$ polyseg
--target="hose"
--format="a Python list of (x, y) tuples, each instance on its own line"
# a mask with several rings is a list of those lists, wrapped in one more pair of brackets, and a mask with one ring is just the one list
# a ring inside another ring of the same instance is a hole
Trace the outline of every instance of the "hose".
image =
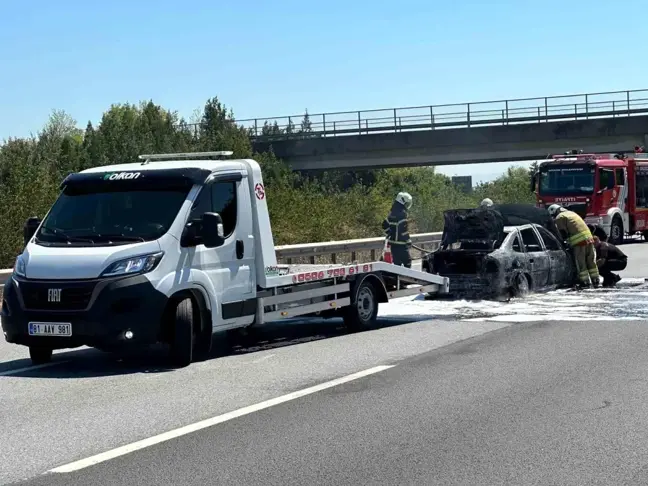
[(426, 250), (422, 248), (412, 244), (411, 247), (421, 252), (421, 253), (428, 254), (434, 253), (437, 250)]

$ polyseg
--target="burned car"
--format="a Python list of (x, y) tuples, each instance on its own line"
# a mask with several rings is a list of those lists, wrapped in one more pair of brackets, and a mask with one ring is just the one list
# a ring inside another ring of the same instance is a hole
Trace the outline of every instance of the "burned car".
[(484, 209), (467, 209), (449, 210), (444, 213), (445, 224), (440, 248), (423, 259), (423, 270), (450, 278), (450, 291), (448, 295), (455, 298), (484, 299), (493, 299), (524, 295), (530, 291), (545, 291), (574, 285), (576, 273), (572, 255), (546, 211), (524, 205), (502, 205)]

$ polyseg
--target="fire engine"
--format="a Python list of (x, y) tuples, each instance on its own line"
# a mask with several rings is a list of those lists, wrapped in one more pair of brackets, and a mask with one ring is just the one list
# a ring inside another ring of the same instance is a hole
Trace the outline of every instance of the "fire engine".
[(536, 195), (536, 206), (543, 208), (556, 203), (579, 214), (588, 224), (597, 225), (603, 228), (608, 236), (610, 243), (618, 244), (622, 243), (624, 235), (640, 233), (648, 240), (648, 156), (641, 147), (635, 147), (634, 151), (627, 153), (605, 154), (586, 154), (581, 150), (573, 150), (561, 155), (554, 155), (548, 160), (541, 163), (531, 178), (531, 189)]

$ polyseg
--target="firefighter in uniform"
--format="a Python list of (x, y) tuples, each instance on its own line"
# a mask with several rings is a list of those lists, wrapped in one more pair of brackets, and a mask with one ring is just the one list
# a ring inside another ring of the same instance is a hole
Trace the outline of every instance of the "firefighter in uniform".
[(598, 287), (600, 282), (599, 272), (596, 262), (596, 254), (593, 237), (589, 228), (582, 218), (574, 212), (568, 210), (557, 204), (552, 204), (548, 209), (549, 214), (554, 218), (557, 229), (562, 233), (567, 234), (567, 241), (574, 251), (574, 256), (580, 284), (584, 286), (590, 286), (590, 280), (593, 287)]
[(593, 236), (597, 257), (597, 266), (599, 270), (599, 274), (603, 277), (603, 287), (614, 287), (622, 278), (617, 274), (611, 272), (623, 270), (627, 267), (627, 255), (614, 245), (607, 242), (607, 236), (604, 232), (600, 237), (595, 235)]
[(382, 225), (385, 235), (390, 246), (394, 265), (411, 268), (411, 257), (410, 253), (411, 241), (408, 228), (408, 211), (412, 205), (412, 196), (406, 192), (400, 192), (395, 199), (388, 217), (384, 221)]

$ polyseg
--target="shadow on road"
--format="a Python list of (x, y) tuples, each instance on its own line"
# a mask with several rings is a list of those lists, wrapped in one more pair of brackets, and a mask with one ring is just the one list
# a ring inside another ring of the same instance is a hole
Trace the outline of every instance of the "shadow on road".
[[(0, 374), (10, 372), (8, 375), (0, 376), (0, 380), (4, 378), (68, 379), (97, 378), (129, 374), (146, 374), (171, 372), (175, 369), (169, 366), (167, 348), (161, 345), (129, 353), (113, 354), (86, 348), (56, 353), (50, 366), (39, 368), (33, 367), (29, 359), (21, 359), (0, 363)], [(306, 322), (297, 320), (271, 324), (247, 333), (233, 331), (218, 333), (213, 336), (212, 352), (204, 361), (230, 356), (242, 355), (356, 333), (347, 329), (342, 323), (341, 319), (322, 319)], [(379, 319), (372, 331), (422, 320), (429, 320), (431, 316), (409, 316), (401, 318), (388, 317)]]

